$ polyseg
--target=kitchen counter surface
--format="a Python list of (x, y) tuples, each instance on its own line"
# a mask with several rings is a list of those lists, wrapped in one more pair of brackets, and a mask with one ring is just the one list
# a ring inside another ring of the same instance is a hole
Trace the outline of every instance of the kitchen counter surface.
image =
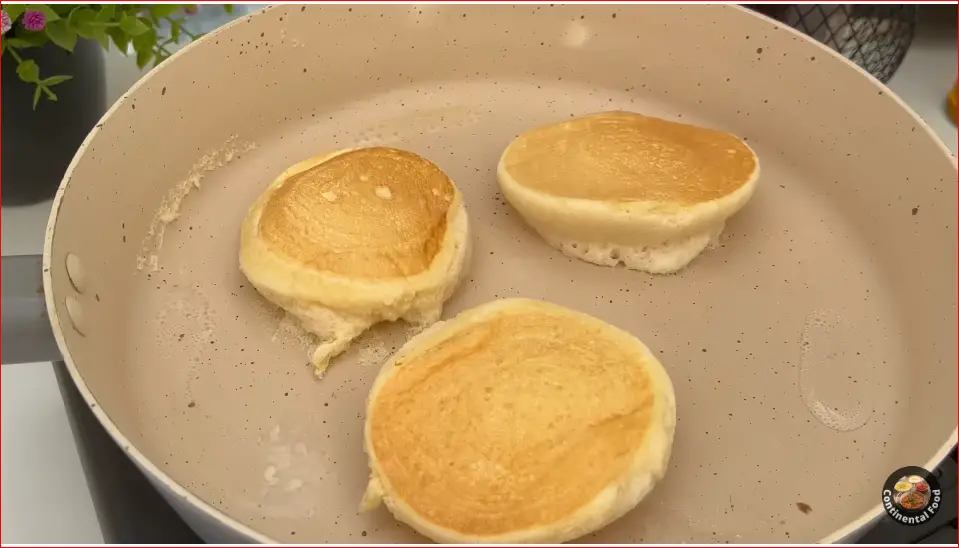
[[(99, 543), (103, 540), (52, 366), (49, 362), (2, 366), (2, 486), (2, 543)], [(889, 86), (932, 127), (954, 154), (957, 150), (957, 129), (945, 112), (945, 97), (956, 79), (957, 53), (956, 13), (954, 5), (950, 16), (924, 18), (916, 40)], [(38, 254), (42, 252), (43, 235), (51, 204), (47, 202), (31, 206), (2, 208), (2, 250), (4, 255)], [(108, 92), (113, 99), (119, 96), (142, 75), (131, 61), (115, 52), (107, 56)]]

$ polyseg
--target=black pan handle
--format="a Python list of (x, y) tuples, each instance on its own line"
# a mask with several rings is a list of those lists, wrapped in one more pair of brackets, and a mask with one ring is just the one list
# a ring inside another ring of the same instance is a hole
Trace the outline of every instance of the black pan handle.
[(3, 256), (2, 261), (2, 347), (2, 364), (12, 364), (36, 362), (48, 362), (62, 359), (59, 349), (54, 338), (45, 304), (42, 277), (42, 255), (20, 255), (18, 256)]

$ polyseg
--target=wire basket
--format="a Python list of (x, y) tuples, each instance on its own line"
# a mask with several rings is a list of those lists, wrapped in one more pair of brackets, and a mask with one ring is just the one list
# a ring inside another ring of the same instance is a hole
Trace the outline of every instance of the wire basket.
[(888, 82), (898, 69), (914, 37), (918, 16), (918, 5), (892, 5), (808, 4), (804, 5), (752, 5), (748, 7), (798, 30), (824, 44), (855, 63), (882, 82)]

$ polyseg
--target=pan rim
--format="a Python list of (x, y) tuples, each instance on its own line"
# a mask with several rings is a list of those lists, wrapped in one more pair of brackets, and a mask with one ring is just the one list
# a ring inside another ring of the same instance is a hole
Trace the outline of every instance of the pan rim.
[[(52, 286), (52, 261), (53, 241), (63, 197), (72, 179), (72, 174), (87, 148), (113, 113), (126, 104), (126, 100), (165, 66), (161, 66), (150, 71), (130, 87), (105, 113), (86, 137), (71, 160), (53, 200), (45, 230), (42, 263), (42, 275), (45, 303), (55, 340), (69, 374), (86, 404), (110, 436), (138, 467), (152, 475), (154, 482), (161, 484), (198, 513), (225, 526), (255, 542), (265, 544), (280, 544), (276, 540), (236, 520), (181, 485), (153, 463), (122, 433), (91, 392), (73, 360), (66, 341)], [(764, 20), (778, 29), (792, 34), (818, 48), (822, 54), (831, 56), (866, 78), (877, 90), (892, 98), (934, 142), (958, 171), (957, 158), (930, 126), (907, 104), (898, 95), (859, 66), (830, 48), (798, 31), (773, 19), (738, 5), (724, 6)], [(884, 512), (881, 501), (852, 521), (816, 542), (827, 544), (850, 541), (861, 528), (880, 519)], [(225, 24), (174, 53), (171, 58), (175, 58), (251, 17), (287, 7), (283, 4), (276, 4), (252, 12)], [(959, 440), (959, 427), (956, 427), (945, 442), (924, 465), (927, 470), (935, 470)], [(530, 4), (539, 4), (547, 2), (535, 1)]]

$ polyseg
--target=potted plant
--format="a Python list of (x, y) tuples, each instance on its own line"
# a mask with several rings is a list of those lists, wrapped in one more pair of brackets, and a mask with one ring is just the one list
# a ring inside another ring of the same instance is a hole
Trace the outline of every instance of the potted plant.
[(185, 28), (186, 19), (198, 9), (196, 5), (166, 4), (145, 5), (129, 4), (3, 4), (0, 12), (2, 88), (2, 204), (9, 205), (36, 203), (50, 198), (55, 192), (67, 167), (79, 146), (106, 109), (103, 51), (115, 47), (125, 55), (135, 55), (139, 68), (158, 64), (170, 56), (175, 45), (199, 37)]

